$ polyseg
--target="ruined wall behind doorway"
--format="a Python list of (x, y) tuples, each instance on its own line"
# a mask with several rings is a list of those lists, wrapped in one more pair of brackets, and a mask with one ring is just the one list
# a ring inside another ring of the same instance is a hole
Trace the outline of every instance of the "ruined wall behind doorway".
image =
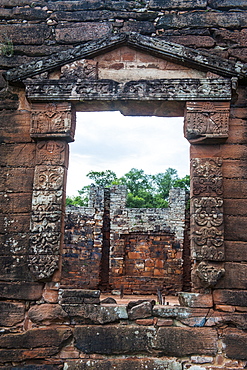
[[(62, 286), (74, 288), (87, 288), (96, 289), (100, 287), (102, 291), (123, 290), (124, 294), (156, 294), (157, 288), (165, 294), (171, 294), (182, 290), (183, 284), (183, 255), (185, 216), (185, 191), (179, 188), (170, 190), (169, 203), (169, 208), (165, 209), (126, 208), (126, 198), (127, 194), (125, 186), (114, 186), (109, 189), (91, 187), (90, 194), (89, 207), (67, 207), (65, 225), (65, 242), (63, 258)], [(104, 218), (108, 210), (107, 224), (104, 225)], [(105, 277), (101, 272), (105, 267)], [(104, 245), (107, 241), (106, 252)]]

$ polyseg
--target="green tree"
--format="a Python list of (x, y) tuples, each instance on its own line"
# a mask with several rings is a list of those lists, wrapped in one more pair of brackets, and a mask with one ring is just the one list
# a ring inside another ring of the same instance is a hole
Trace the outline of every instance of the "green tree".
[(105, 170), (107, 171), (99, 171), (101, 172), (95, 171), (91, 171), (86, 175), (89, 179), (93, 180), (95, 185), (105, 187), (109, 187), (116, 182), (117, 178), (116, 173), (110, 170)]
[(156, 193), (160, 195), (162, 199), (167, 199), (169, 196), (169, 192), (172, 187), (174, 187), (175, 182), (178, 178), (177, 170), (172, 168), (168, 168), (164, 173), (159, 173), (155, 175), (153, 175), (153, 179), (154, 185), (156, 189)]
[[(163, 173), (159, 173), (155, 175), (147, 175), (141, 168), (141, 170), (134, 168), (118, 179), (114, 171), (108, 170), (99, 172), (97, 171), (90, 171), (87, 175), (93, 182), (97, 186), (109, 187), (113, 185), (126, 185), (128, 192), (126, 205), (130, 208), (164, 208), (168, 207), (168, 202), (169, 192), (172, 187), (177, 187), (189, 189), (190, 178), (187, 174), (184, 178), (178, 178), (177, 169), (169, 168)], [(66, 198), (67, 204), (82, 206), (87, 206), (88, 200), (88, 193), (90, 186), (85, 186), (79, 191), (79, 196)]]

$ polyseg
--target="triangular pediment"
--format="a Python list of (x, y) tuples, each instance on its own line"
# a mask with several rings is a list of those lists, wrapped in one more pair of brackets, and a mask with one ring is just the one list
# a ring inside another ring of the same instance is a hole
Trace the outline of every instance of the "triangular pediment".
[(112, 50), (125, 46), (165, 60), (195, 70), (214, 73), (223, 77), (236, 77), (240, 79), (246, 78), (247, 74), (247, 66), (239, 62), (235, 63), (206, 52), (201, 52), (185, 46), (165, 41), (158, 38), (144, 36), (136, 33), (123, 33), (106, 37), (77, 46), (72, 49), (56, 53), (48, 57), (37, 60), (10, 70), (5, 73), (5, 78), (10, 82), (15, 82), (24, 80), (47, 71), (50, 72), (58, 68), (82, 59), (92, 59), (100, 55), (108, 53)]

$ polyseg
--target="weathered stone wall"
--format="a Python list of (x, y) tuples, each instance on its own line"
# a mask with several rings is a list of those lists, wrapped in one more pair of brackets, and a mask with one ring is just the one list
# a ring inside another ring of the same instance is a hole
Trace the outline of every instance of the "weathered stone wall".
[(125, 207), (126, 189), (119, 186), (114, 186), (111, 190), (110, 217), (111, 222), (110, 271), (110, 284), (117, 289), (123, 288), (126, 293), (156, 293), (158, 288), (165, 293), (172, 293), (182, 290), (182, 258), (185, 222), (185, 191), (182, 189), (171, 189), (169, 196), (169, 208), (165, 209), (129, 209)]
[[(120, 32), (134, 31), (155, 39), (175, 42), (218, 57), (208, 64), (205, 54), (200, 54), (201, 67), (195, 69), (212, 77), (221, 70), (226, 78), (237, 77), (233, 70), (224, 72), (223, 62), (217, 63), (217, 58), (222, 57), (237, 64), (241, 76), (242, 63), (246, 63), (247, 5), (246, 0), (189, 0), (177, 1), (161, 0), (139, 1), (59, 1), (1, 0), (0, 7), (1, 74), (0, 81), (0, 150), (0, 195), (1, 199), (0, 230), (1, 256), (0, 261), (0, 323), (1, 327), (0, 350), (1, 368), (51, 369), (55, 368), (86, 369), (141, 369), (146, 368), (189, 369), (193, 370), (242, 369), (246, 367), (246, 309), (247, 305), (246, 290), (247, 263), (246, 164), (246, 78), (240, 78), (231, 99), (228, 135), (223, 117), (228, 108), (217, 103), (212, 108), (192, 104), (187, 98), (187, 125), (186, 134), (191, 143), (192, 172), (195, 179), (192, 185), (192, 228), (196, 233), (191, 236), (194, 256), (193, 267), (193, 289), (208, 291), (209, 297), (204, 294), (199, 303), (190, 295), (190, 307), (156, 307), (149, 311), (145, 319), (126, 315), (125, 309), (107, 308), (96, 305), (99, 293), (60, 289), (61, 262), (58, 258), (61, 246), (64, 209), (64, 184), (68, 162), (68, 142), (73, 133), (54, 133), (54, 126), (47, 137), (33, 125), (30, 102), (26, 98), (23, 84), (11, 81), (7, 84), (1, 73), (25, 63), (23, 71), (28, 70), (28, 63), (48, 56), (49, 63), (59, 60), (64, 50), (73, 50), (76, 45), (107, 35), (116, 35)], [(163, 100), (152, 102), (151, 96), (144, 102), (135, 101), (131, 108), (112, 93), (110, 102), (78, 103), (77, 109), (91, 110), (120, 108), (127, 113), (159, 115), (184, 114), (185, 102), (175, 100), (168, 106)], [(184, 67), (191, 69), (199, 65), (198, 54), (190, 53), (190, 63), (185, 49), (178, 47), (180, 54), (179, 70), (188, 73)], [(208, 94), (209, 101), (215, 93), (224, 104), (229, 101), (228, 88), (230, 84), (217, 79), (213, 93)], [(35, 199), (46, 199), (46, 192), (51, 192), (53, 199), (57, 199), (57, 222), (52, 218), (54, 209), (42, 214), (45, 203), (35, 204)], [(121, 69), (129, 69), (132, 55), (120, 54), (116, 64), (111, 66), (111, 75)], [(101, 72), (106, 69), (105, 57), (95, 56), (94, 60), (84, 72), (84, 79), (94, 73), (95, 60), (101, 63)], [(33, 107), (33, 114), (47, 115), (46, 126), (53, 125), (50, 108), (46, 111), (43, 106)], [(147, 54), (142, 66), (144, 70), (152, 70), (148, 78), (153, 78), (153, 68), (159, 70), (158, 77), (165, 75), (158, 61), (155, 67), (148, 64)], [(42, 239), (42, 231), (39, 227), (50, 223), (60, 229)], [(225, 127), (214, 142), (209, 136), (212, 120), (215, 131), (219, 122)], [(51, 78), (59, 79), (60, 71), (41, 71)], [(58, 104), (58, 112), (67, 115), (70, 108)], [(58, 182), (53, 179), (53, 172), (59, 168), (61, 176)], [(142, 50), (136, 54), (135, 61), (140, 67)], [(203, 213), (207, 222), (206, 226), (201, 225)], [(126, 78), (125, 70), (118, 79), (122, 81)], [(193, 121), (201, 124), (193, 128)], [(37, 245), (42, 247), (40, 256)], [(194, 140), (203, 138), (200, 144)], [(140, 77), (149, 74), (141, 72)], [(182, 300), (182, 306), (189, 304)], [(29, 246), (30, 230), (32, 234)], [(41, 239), (37, 242), (39, 232)]]
[[(169, 208), (165, 209), (151, 209), (126, 208), (126, 186), (113, 186), (107, 194), (102, 188), (91, 187), (89, 205), (92, 207), (68, 207), (66, 212), (65, 225), (65, 245), (63, 251), (61, 284), (67, 288), (97, 289), (100, 285), (104, 291), (123, 290), (123, 294), (156, 294), (158, 288), (163, 293), (174, 293), (182, 290), (183, 282), (183, 262), (182, 258), (183, 250), (185, 219), (185, 191), (181, 189), (170, 189)], [(103, 234), (104, 214), (109, 209), (108, 230), (107, 236)], [(105, 269), (105, 282), (101, 274), (102, 269)], [(106, 248), (102, 248), (105, 242)], [(106, 257), (104, 258), (104, 249)]]

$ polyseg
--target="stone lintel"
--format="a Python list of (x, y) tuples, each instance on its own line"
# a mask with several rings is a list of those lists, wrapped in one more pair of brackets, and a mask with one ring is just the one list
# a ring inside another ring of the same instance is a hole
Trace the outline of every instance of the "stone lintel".
[(135, 100), (141, 101), (158, 100), (199, 101), (197, 100), (216, 101), (229, 101), (231, 98), (231, 81), (218, 78), (209, 79), (206, 78), (202, 79), (171, 79), (149, 80), (130, 81), (122, 84), (112, 80), (83, 80), (79, 82), (71, 81), (67, 80), (66, 82), (59, 80), (25, 81), (27, 97), (31, 100), (36, 101), (45, 101), (49, 100), (56, 101), (62, 101), (66, 100), (73, 101), (87, 101), (100, 100), (104, 101)]

